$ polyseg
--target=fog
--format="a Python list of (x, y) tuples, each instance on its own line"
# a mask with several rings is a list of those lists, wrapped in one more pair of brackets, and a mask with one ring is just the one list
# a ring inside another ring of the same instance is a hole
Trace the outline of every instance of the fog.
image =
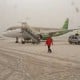
[(78, 28), (79, 25), (80, 27), (80, 11), (79, 13), (80, 5), (80, 0), (0, 0), (0, 30), (4, 30), (9, 27), (14, 26), (19, 24), (20, 26), (20, 22), (24, 22), (23, 21), (29, 22), (27, 23), (32, 26), (42, 27), (46, 27), (61, 28), (64, 23), (64, 20), (65, 22), (66, 18), (69, 18), (70, 22), (69, 20), (69, 28)]

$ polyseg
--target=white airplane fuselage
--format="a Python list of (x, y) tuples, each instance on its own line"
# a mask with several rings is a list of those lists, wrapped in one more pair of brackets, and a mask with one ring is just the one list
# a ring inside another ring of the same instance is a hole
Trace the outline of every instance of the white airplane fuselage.
[(14, 30), (9, 30), (3, 33), (5, 34), (2, 34), (6, 37), (16, 38), (16, 37), (20, 38), (18, 37), (22, 37), (21, 29), (18, 29)]
[(21, 39), (22, 44), (23, 43), (27, 40), (31, 40), (32, 38), (33, 42), (37, 42), (38, 40), (37, 35), (36, 35), (31, 31), (27, 31), (27, 29), (22, 30), (22, 28), (18, 28), (20, 29), (15, 29), (6, 31), (3, 35), (6, 37), (16, 38), (14, 39), (16, 39), (16, 43), (20, 42), (17, 40)]

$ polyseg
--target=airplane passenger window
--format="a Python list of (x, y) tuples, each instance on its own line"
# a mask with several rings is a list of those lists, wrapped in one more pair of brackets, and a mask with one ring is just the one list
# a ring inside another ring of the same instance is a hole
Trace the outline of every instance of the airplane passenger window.
[(76, 39), (77, 39), (77, 37), (73, 37)]
[(74, 39), (74, 36), (72, 36), (72, 39)]

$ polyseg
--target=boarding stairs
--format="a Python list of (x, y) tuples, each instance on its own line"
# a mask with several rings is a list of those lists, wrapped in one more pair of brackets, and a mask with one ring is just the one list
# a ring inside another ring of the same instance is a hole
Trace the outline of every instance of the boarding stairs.
[(26, 36), (30, 38), (31, 38), (33, 43), (39, 43), (40, 41), (37, 35), (29, 28), (23, 28), (22, 30), (23, 34), (22, 32), (24, 38), (25, 37), (26, 39)]

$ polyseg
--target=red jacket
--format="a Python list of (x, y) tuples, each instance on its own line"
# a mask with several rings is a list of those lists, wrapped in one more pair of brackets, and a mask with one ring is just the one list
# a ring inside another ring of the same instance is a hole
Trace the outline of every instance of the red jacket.
[(46, 44), (46, 45), (51, 46), (51, 43), (53, 46), (53, 40), (49, 37), (48, 39), (47, 37)]

